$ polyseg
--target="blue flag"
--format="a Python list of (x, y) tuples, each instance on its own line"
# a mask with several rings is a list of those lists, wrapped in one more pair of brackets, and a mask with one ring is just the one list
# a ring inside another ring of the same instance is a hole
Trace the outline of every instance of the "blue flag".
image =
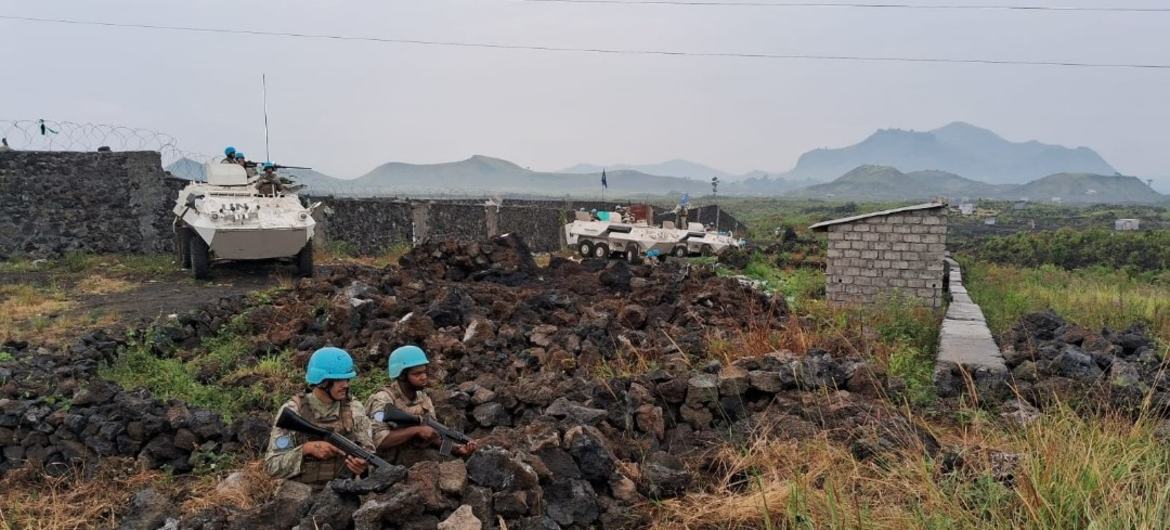
[(603, 170), (601, 177), (601, 182), (603, 186), (606, 190), (608, 186), (607, 183), (606, 173), (604, 169)]

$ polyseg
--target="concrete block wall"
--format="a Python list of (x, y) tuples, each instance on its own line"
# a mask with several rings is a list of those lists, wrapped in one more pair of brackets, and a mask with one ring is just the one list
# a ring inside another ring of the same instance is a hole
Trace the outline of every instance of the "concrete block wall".
[(828, 238), (826, 292), (829, 303), (871, 303), (896, 292), (919, 299), (926, 305), (940, 308), (944, 302), (944, 260), (947, 226), (945, 208), (901, 212), (889, 215), (871, 217), (827, 227)]
[(962, 274), (958, 263), (950, 258), (944, 258), (948, 264), (948, 287), (950, 302), (940, 329), (939, 346), (933, 378), (940, 397), (952, 397), (967, 389), (969, 380), (974, 383), (976, 391), (983, 393), (1006, 381), (1008, 372), (1004, 358), (989, 329), (981, 309), (970, 297), (964, 286)]

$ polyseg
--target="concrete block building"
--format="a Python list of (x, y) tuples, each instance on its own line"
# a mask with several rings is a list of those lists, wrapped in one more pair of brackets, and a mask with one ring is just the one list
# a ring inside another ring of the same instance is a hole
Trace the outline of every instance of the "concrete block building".
[(947, 229), (947, 208), (945, 203), (929, 203), (822, 222), (812, 225), (810, 229), (828, 234), (826, 293), (829, 302), (834, 305), (855, 304), (869, 304), (897, 293), (914, 298), (931, 307), (940, 307), (945, 303), (944, 294), (946, 290), (944, 259)]

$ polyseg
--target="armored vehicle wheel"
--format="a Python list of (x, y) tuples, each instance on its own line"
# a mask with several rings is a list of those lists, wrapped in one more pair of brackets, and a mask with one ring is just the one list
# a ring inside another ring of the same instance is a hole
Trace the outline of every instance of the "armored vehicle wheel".
[(604, 259), (610, 257), (610, 250), (608, 245), (604, 243), (598, 243), (593, 250), (593, 257), (600, 258)]
[(578, 244), (578, 252), (581, 257), (590, 257), (593, 251), (593, 244), (588, 241), (583, 241)]
[(311, 240), (296, 254), (297, 273), (299, 277), (312, 277), (314, 272), (313, 253), (313, 243)]
[(679, 258), (683, 258), (687, 257), (688, 253), (686, 246), (678, 246), (672, 249), (672, 256)]
[(626, 259), (629, 264), (637, 265), (642, 263), (642, 258), (641, 254), (636, 246), (632, 245), (626, 249)]
[(190, 230), (186, 227), (177, 227), (175, 234), (175, 248), (180, 265), (182, 269), (187, 269), (191, 268), (190, 240), (191, 236)]
[(712, 256), (714, 253), (712, 247), (709, 245), (703, 245), (700, 250), (700, 254), (705, 257)]
[(196, 234), (191, 233), (189, 236), (189, 255), (193, 274), (196, 279), (207, 279), (210, 274), (210, 251), (207, 243), (201, 237)]

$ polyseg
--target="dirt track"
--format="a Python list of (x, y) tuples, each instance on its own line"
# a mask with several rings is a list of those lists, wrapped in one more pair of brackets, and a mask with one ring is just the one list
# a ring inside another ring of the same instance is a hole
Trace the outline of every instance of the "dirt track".
[(9, 271), (0, 272), (0, 302), (13, 293), (25, 293), (25, 305), (45, 303), (44, 308), (30, 307), (25, 311), (9, 314), (12, 320), (0, 336), (18, 340), (29, 340), (35, 337), (47, 343), (61, 343), (92, 329), (107, 327), (132, 327), (143, 322), (197, 308), (222, 297), (248, 293), (282, 284), (289, 285), (293, 279), (288, 266), (276, 263), (225, 263), (214, 267), (211, 281), (194, 281), (188, 272), (176, 268), (161, 267), (163, 272), (99, 266), (78, 272), (58, 268), (17, 272)]
[(277, 265), (252, 265), (247, 267), (232, 263), (214, 269), (212, 280), (205, 282), (191, 280), (184, 272), (178, 272), (173, 275), (158, 277), (137, 277), (137, 286), (130, 291), (100, 295), (85, 295), (78, 298), (79, 306), (75, 312), (102, 311), (119, 315), (121, 321), (131, 322), (176, 313), (203, 305), (221, 297), (247, 293), (277, 285), (280, 272), (286, 272)]

